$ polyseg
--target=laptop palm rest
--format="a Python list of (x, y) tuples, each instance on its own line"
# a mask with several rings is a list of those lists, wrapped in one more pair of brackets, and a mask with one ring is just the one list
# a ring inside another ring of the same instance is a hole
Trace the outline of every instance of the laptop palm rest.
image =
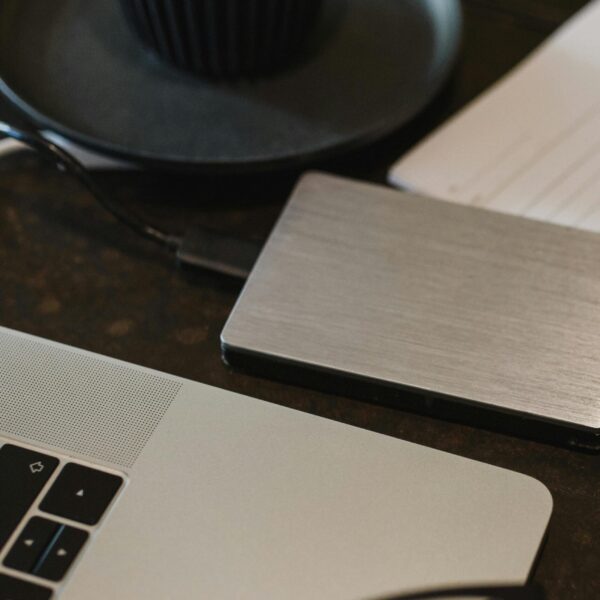
[(224, 358), (234, 366), (339, 392), (435, 413), (453, 419), (474, 418), (484, 424), (520, 429), (525, 417), (528, 433), (556, 436), (576, 444), (597, 448), (600, 428), (600, 235), (467, 207), (313, 172), (301, 180), (274, 230), (221, 334)]

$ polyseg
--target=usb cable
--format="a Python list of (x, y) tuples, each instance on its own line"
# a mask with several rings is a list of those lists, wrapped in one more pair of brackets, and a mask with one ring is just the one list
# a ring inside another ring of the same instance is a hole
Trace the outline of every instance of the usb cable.
[(196, 226), (190, 228), (181, 236), (173, 234), (146, 222), (114, 201), (97, 183), (84, 166), (73, 156), (29, 127), (16, 126), (0, 121), (0, 138), (7, 137), (18, 141), (47, 158), (56, 165), (58, 169), (76, 178), (106, 211), (120, 222), (136, 233), (162, 246), (175, 255), (179, 265), (205, 269), (241, 279), (246, 279), (261, 249), (260, 244), (226, 235)]

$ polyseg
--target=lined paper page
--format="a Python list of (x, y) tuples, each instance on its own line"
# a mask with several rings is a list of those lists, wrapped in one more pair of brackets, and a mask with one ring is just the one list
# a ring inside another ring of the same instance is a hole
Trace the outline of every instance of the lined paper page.
[(595, 0), (569, 21), (545, 43), (510, 73), (397, 162), (390, 171), (389, 178), (393, 184), (454, 202), (600, 232), (600, 0)]

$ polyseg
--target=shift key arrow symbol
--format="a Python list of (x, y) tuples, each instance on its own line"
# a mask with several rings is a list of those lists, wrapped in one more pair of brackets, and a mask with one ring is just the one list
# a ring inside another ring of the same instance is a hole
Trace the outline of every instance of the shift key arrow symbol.
[(80, 489), (76, 494), (76, 496), (81, 497), (85, 496), (84, 495), (84, 489)]

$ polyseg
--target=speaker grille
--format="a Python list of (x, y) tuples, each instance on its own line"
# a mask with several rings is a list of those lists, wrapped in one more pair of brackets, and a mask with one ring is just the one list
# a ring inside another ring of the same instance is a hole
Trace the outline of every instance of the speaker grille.
[(74, 349), (65, 348), (0, 329), (0, 431), (50, 445), (96, 459), (126, 467), (132, 466), (163, 416), (181, 388), (181, 382), (113, 362), (109, 359), (89, 355)]

